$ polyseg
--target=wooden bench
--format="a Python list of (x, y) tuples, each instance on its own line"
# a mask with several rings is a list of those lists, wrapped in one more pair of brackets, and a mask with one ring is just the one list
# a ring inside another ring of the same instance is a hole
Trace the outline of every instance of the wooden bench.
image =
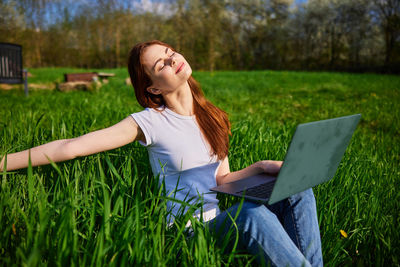
[(23, 69), (22, 54), (22, 46), (17, 44), (5, 43), (0, 43), (0, 83), (13, 84), (24, 84), (25, 93), (28, 97), (27, 69)]
[(64, 74), (65, 82), (75, 82), (79, 81), (86, 82), (90, 82), (98, 80), (99, 78), (103, 80), (105, 80), (109, 78), (109, 77), (113, 77), (116, 75), (113, 73), (107, 73), (101, 72), (99, 73), (95, 72), (91, 72), (89, 73), (72, 73)]

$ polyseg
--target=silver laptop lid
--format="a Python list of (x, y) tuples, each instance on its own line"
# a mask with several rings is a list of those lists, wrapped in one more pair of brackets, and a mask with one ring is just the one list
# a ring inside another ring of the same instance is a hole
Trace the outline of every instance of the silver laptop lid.
[(300, 192), (331, 179), (334, 175), (356, 127), (361, 117), (360, 113), (355, 115), (301, 124), (298, 125), (287, 152), (281, 169), (279, 175), (268, 203), (272, 204), (296, 193)]

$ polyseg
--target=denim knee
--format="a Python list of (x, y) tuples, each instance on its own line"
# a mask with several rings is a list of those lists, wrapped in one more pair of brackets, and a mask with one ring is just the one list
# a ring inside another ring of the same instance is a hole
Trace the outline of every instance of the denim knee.
[(301, 201), (301, 202), (305, 201), (312, 202), (310, 203), (315, 202), (315, 199), (312, 188), (310, 188), (295, 194), (289, 197), (288, 198), (289, 202), (293, 204), (294, 204)]

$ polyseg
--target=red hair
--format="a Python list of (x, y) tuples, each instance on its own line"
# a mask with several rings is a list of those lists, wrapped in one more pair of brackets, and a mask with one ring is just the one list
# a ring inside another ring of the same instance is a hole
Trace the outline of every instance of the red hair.
[[(229, 144), (230, 126), (227, 113), (215, 106), (205, 98), (200, 86), (198, 82), (190, 75), (188, 81), (194, 101), (193, 100), (194, 113), (198, 124), (203, 134), (210, 146), (212, 155), (216, 155), (221, 160), (228, 155)], [(131, 81), (134, 88), (136, 97), (139, 104), (145, 108), (158, 108), (166, 105), (162, 95), (155, 95), (150, 93), (146, 90), (152, 83), (150, 78), (145, 71), (141, 58), (146, 47), (157, 44), (167, 47), (174, 51), (176, 51), (169, 45), (157, 40), (137, 44), (130, 50), (128, 61), (128, 69)]]

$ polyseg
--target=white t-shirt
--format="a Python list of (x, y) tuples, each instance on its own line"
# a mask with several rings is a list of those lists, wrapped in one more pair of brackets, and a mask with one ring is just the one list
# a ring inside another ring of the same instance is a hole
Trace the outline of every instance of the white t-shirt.
[[(203, 136), (197, 123), (195, 116), (185, 116), (178, 114), (167, 108), (158, 110), (147, 108), (141, 112), (130, 114), (139, 126), (144, 134), (146, 142), (138, 142), (147, 147), (150, 163), (152, 168), (153, 174), (160, 177), (160, 184), (165, 178), (165, 184), (167, 195), (176, 199), (192, 204), (201, 199), (203, 200), (203, 220), (207, 221), (215, 217), (219, 213), (217, 195), (208, 190), (216, 185), (216, 172), (220, 163), (215, 156), (210, 156), (210, 146)], [(178, 202), (168, 201), (167, 204), (171, 210), (173, 216), (185, 211), (188, 207), (182, 207)], [(200, 211), (198, 211), (197, 216), (200, 216)]]

